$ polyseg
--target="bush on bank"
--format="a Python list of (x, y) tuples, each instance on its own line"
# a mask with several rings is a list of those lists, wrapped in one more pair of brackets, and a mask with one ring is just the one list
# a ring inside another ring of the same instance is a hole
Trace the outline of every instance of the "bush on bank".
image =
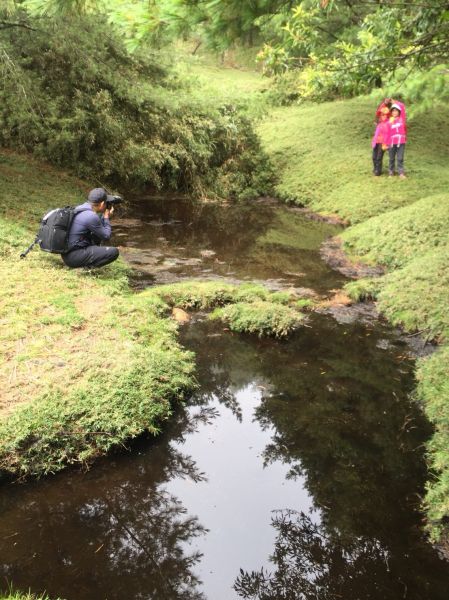
[(254, 196), (269, 190), (271, 174), (250, 121), (235, 106), (204, 98), (175, 75), (162, 52), (146, 50), (143, 54), (130, 56), (120, 37), (98, 15), (69, 20), (39, 20), (31, 23), (32, 29), (13, 27), (0, 30), (0, 44), (5, 51), (0, 57), (3, 73), (0, 84), (0, 144), (7, 147), (26, 150), (59, 166), (67, 167), (80, 176), (136, 184), (149, 184), (158, 188), (222, 197)]

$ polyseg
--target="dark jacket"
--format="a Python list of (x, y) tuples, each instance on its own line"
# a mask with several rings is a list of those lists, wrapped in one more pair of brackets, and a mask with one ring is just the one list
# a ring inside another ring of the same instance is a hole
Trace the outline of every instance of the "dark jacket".
[(68, 249), (71, 250), (75, 248), (84, 248), (93, 245), (99, 245), (101, 241), (110, 239), (112, 231), (109, 219), (105, 218), (92, 210), (90, 203), (87, 202), (75, 208), (84, 210), (76, 214), (72, 222), (68, 238)]

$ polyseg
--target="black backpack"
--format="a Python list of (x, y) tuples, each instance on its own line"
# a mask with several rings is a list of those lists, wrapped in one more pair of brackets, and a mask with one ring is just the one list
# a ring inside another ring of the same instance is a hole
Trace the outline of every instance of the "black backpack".
[(34, 245), (38, 243), (41, 249), (47, 252), (60, 254), (64, 254), (68, 249), (68, 236), (74, 216), (79, 213), (90, 209), (88, 208), (79, 208), (67, 206), (67, 207), (54, 209), (47, 213), (42, 219), (40, 227), (35, 240), (20, 256), (23, 258), (33, 249)]

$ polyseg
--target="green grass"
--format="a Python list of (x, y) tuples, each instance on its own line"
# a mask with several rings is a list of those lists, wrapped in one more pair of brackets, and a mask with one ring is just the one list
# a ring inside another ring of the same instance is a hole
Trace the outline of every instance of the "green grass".
[[(58, 471), (71, 464), (87, 464), (145, 431), (156, 435), (170, 414), (172, 401), (182, 399), (194, 386), (194, 357), (179, 346), (177, 339), (177, 325), (171, 317), (171, 308), (206, 309), (238, 302), (270, 302), (279, 312), (292, 310), (298, 319), (298, 308), (290, 309), (286, 307), (299, 299), (287, 293), (269, 291), (262, 286), (250, 284), (240, 286), (211, 282), (192, 282), (149, 289), (135, 295), (128, 286), (128, 267), (120, 260), (98, 271), (70, 270), (64, 266), (59, 256), (46, 254), (36, 249), (23, 261), (18, 256), (33, 238), (42, 215), (54, 206), (81, 202), (87, 185), (57, 170), (27, 157), (0, 151), (0, 176), (4, 183), (0, 198), (0, 357), (2, 367), (0, 374), (0, 469), (16, 476), (38, 476)], [(278, 322), (280, 332), (285, 322)]]
[(344, 288), (350, 299), (355, 302), (359, 302), (367, 300), (377, 300), (382, 284), (382, 278), (362, 278), (354, 281), (351, 281), (344, 286)]
[(227, 324), (232, 331), (244, 333), (256, 334), (260, 337), (265, 336), (270, 336), (278, 338), (285, 338), (295, 329), (299, 326), (304, 317), (293, 308), (278, 303), (259, 300), (252, 302), (240, 302), (216, 309), (210, 316), (211, 319), (217, 319), (222, 321)]
[(428, 417), (435, 427), (435, 432), (428, 446), (429, 460), (432, 470), (430, 479), (427, 485), (426, 505), (429, 522), (429, 531), (434, 539), (439, 539), (443, 536), (447, 536), (447, 530), (442, 526), (442, 522), (449, 513), (449, 458), (448, 454), (449, 442), (449, 347), (445, 346), (428, 359), (420, 362), (417, 374), (418, 380), (417, 397), (423, 404)]
[(348, 229), (342, 235), (346, 250), (363, 257), (366, 261), (393, 267), (400, 267), (406, 264), (417, 256), (445, 245), (449, 240), (449, 191), (443, 193), (423, 198), (405, 207), (384, 213)]
[(208, 53), (191, 56), (184, 47), (178, 54), (177, 70), (184, 81), (190, 81), (190, 97), (207, 98), (212, 105), (238, 106), (241, 111), (249, 113), (253, 117), (261, 118), (267, 111), (269, 101), (265, 92), (270, 84), (269, 80), (254, 69), (255, 57), (251, 54), (247, 57), (241, 52), (225, 61), (224, 66), (219, 59)]
[(449, 253), (449, 244), (418, 256), (404, 267), (391, 272), (384, 276), (380, 290), (377, 296), (379, 307), (382, 313), (386, 315), (393, 324), (403, 326), (408, 332), (422, 331), (427, 339), (447, 342), (449, 331), (449, 313), (448, 309), (449, 287), (449, 273), (448, 269)]
[[(428, 446), (430, 476), (425, 503), (432, 533), (436, 538), (442, 533), (441, 520), (449, 517), (449, 353), (448, 347), (449, 319), (448, 303), (449, 293), (449, 170), (446, 163), (449, 150), (449, 106), (409, 120), (405, 163), (408, 179), (372, 177), (370, 140), (373, 132), (373, 118), (376, 102), (371, 98), (359, 98), (351, 100), (275, 109), (258, 127), (265, 147), (279, 176), (276, 193), (283, 199), (308, 206), (314, 210), (327, 214), (337, 214), (352, 224), (341, 236), (350, 259), (385, 265), (387, 272), (383, 277), (350, 282), (344, 287), (353, 300), (376, 299), (381, 312), (393, 323), (412, 333), (419, 332), (428, 340), (436, 340), (443, 344), (435, 355), (418, 363), (419, 385), (417, 395), (435, 428), (435, 434)], [(384, 156), (384, 168), (388, 165)]]

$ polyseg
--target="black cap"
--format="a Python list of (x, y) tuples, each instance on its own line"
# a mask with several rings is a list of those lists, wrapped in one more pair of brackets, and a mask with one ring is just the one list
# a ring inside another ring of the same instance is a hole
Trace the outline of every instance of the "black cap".
[(93, 188), (89, 193), (87, 198), (90, 203), (94, 204), (98, 204), (104, 201), (112, 200), (113, 196), (109, 196), (104, 188)]

